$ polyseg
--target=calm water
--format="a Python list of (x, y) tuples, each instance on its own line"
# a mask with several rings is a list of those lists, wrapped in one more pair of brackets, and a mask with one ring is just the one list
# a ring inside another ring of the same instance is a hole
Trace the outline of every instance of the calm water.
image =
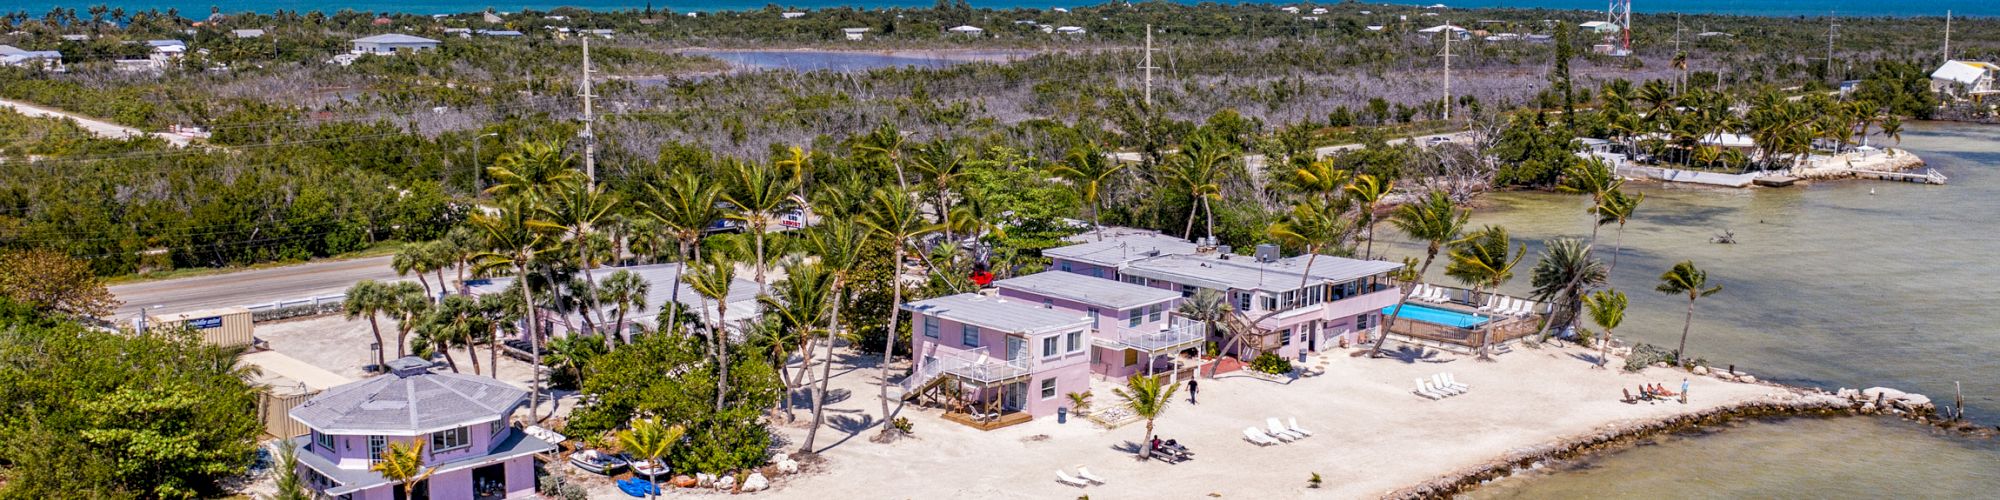
[[(1735, 190), (1641, 186), (1647, 197), (1628, 229), (1611, 284), (1632, 298), (1621, 336), (1671, 348), (1681, 331), (1686, 298), (1653, 292), (1659, 274), (1680, 260), (1693, 259), (1724, 291), (1700, 301), (1688, 345), (1689, 353), (1720, 365), (1733, 364), (1765, 379), (1830, 388), (1888, 386), (1924, 393), (1949, 405), (1954, 381), (1962, 381), (1971, 419), (2000, 425), (2000, 328), (1991, 311), (2000, 294), (2000, 226), (1993, 218), (2000, 206), (2000, 126), (1914, 124), (1902, 143), (1952, 179), (1948, 187), (1873, 181), (1837, 181), (1784, 189)], [(1806, 422), (1747, 426), (1739, 431), (1603, 458), (1598, 471), (1523, 482), (1524, 497), (1597, 495), (1585, 486), (1609, 482), (1629, 496), (1763, 497), (1890, 496), (1896, 489), (1873, 495), (1847, 489), (1849, 478), (1889, 474), (1921, 497), (1966, 490), (1990, 493), (2000, 486), (2000, 450), (1882, 430), (1881, 424)], [(1475, 213), (1471, 223), (1504, 225), (1531, 252), (1504, 291), (1524, 295), (1541, 240), (1559, 235), (1588, 235), (1583, 197), (1543, 193), (1506, 193), (1485, 197), (1492, 207)], [(1858, 450), (1891, 445), (1905, 466), (1881, 473), (1883, 463), (1822, 453), (1818, 450)], [(1734, 231), (1739, 245), (1710, 244), (1709, 237), (1723, 230)], [(1618, 234), (1608, 226), (1599, 239), (1607, 252)], [(1986, 473), (1958, 478), (1968, 460)], [(1405, 255), (1422, 250), (1406, 243), (1396, 249)], [(1431, 280), (1446, 279), (1435, 264)], [(1690, 480), (1706, 473), (1717, 479)]]
[(1006, 53), (959, 53), (948, 57), (940, 56), (935, 57), (912, 54), (890, 54), (870, 52), (769, 50), (694, 50), (686, 53), (711, 57), (745, 68), (808, 71), (826, 70), (840, 72), (864, 71), (888, 67), (939, 68), (970, 62), (989, 57), (1004, 57)]
[[(563, 6), (602, 10), (643, 9), (650, 4), (644, 0), (597, 0), (473, 2), (442, 0), (389, 1), (385, 0), (125, 0), (62, 0), (44, 1), (0, 0), (0, 12), (23, 10), (38, 15), (53, 7), (74, 8), (81, 12), (93, 5), (105, 4), (135, 10), (178, 8), (184, 14), (195, 15), (215, 6), (226, 12), (288, 10), (324, 10), (388, 11), (425, 14), (479, 11), (489, 7), (499, 11), (542, 10)], [(1907, 3), (1852, 0), (1659, 0), (1634, 3), (1634, 11), (1648, 12), (1720, 13), (1754, 15), (1823, 15), (1832, 10), (1844, 15), (1889, 16), (1941, 16), (1948, 9), (1962, 16), (2000, 16), (2000, 4), (1971, 0), (1939, 0)], [(1600, 0), (1476, 0), (1442, 1), (1423, 0), (1394, 2), (1415, 5), (1442, 3), (1454, 7), (1492, 7), (1603, 10), (1606, 4)], [(652, 8), (676, 11), (756, 10), (772, 3), (761, 0), (659, 0), (650, 2)], [(937, 3), (931, 0), (797, 0), (780, 3), (790, 8), (811, 9), (846, 6), (861, 8), (930, 7)], [(1103, 3), (1091, 0), (971, 0), (972, 6), (997, 8), (1020, 7), (1027, 8), (1073, 7)], [(1253, 3), (1288, 3), (1274, 0), (1249, 0)]]

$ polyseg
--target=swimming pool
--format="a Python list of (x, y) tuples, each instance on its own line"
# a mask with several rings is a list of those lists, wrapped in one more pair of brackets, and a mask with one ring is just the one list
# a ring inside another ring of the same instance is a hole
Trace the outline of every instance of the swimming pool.
[[(1405, 304), (1399, 317), (1407, 319), (1461, 328), (1474, 328), (1489, 321), (1488, 317), (1451, 310), (1434, 308), (1416, 304)], [(1386, 316), (1391, 315), (1396, 306), (1388, 306), (1380, 311)]]

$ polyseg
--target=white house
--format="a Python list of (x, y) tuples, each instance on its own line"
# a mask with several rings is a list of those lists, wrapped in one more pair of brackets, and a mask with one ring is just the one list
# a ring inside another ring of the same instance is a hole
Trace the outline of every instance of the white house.
[(793, 19), (802, 17), (806, 15), (805, 12), (791, 11), (781, 13), (781, 17), (784, 19)]
[(1056, 33), (1068, 35), (1081, 35), (1086, 34), (1085, 28), (1077, 26), (1062, 26), (1055, 29)]
[(1577, 25), (1581, 29), (1596, 33), (1616, 33), (1621, 31), (1621, 27), (1613, 23), (1602, 21), (1591, 21)]
[(351, 41), (352, 46), (351, 53), (358, 54), (391, 55), (399, 53), (408, 53), (435, 50), (440, 42), (436, 40), (408, 35), (392, 33), (377, 35), (356, 39)]
[(19, 67), (40, 67), (60, 71), (64, 70), (61, 53), (57, 51), (30, 51), (6, 45), (0, 45), (0, 66)]
[(1282, 11), (1293, 14), (1296, 14), (1300, 12), (1299, 8), (1295, 6), (1287, 6), (1280, 9)]
[(615, 31), (611, 29), (584, 29), (579, 32), (584, 35), (595, 36), (604, 39), (613, 39)]
[(1967, 98), (1994, 93), (1993, 83), (1995, 71), (2000, 71), (2000, 65), (1975, 61), (1949, 60), (1931, 74), (1931, 88), (1936, 92), (1958, 98)]
[(962, 25), (947, 29), (947, 31), (957, 34), (974, 35), (982, 34), (985, 31), (981, 28), (968, 25)]
[(266, 34), (265, 30), (261, 29), (237, 29), (232, 31), (232, 35), (237, 38), (259, 38)]
[(865, 36), (865, 34), (871, 30), (870, 28), (861, 27), (859, 28), (843, 28), (842, 31), (846, 40), (856, 41), (863, 40)]
[(1310, 12), (1315, 15), (1323, 15), (1329, 13), (1328, 9), (1322, 8), (1313, 8)]

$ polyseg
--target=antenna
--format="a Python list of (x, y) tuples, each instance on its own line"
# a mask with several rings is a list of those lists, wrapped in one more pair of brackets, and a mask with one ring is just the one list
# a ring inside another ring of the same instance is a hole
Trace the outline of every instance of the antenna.
[(583, 118), (584, 126), (581, 136), (585, 144), (584, 161), (586, 170), (587, 180), (592, 188), (596, 183), (594, 160), (594, 150), (595, 140), (592, 127), (594, 120), (592, 101), (593, 95), (591, 84), (591, 68), (588, 35), (582, 38), (583, 44), (583, 69), (581, 79), (581, 83), (584, 112)]
[(1152, 106), (1152, 74), (1154, 69), (1158, 69), (1153, 63), (1152, 57), (1153, 53), (1152, 43), (1153, 39), (1153, 30), (1150, 24), (1146, 24), (1145, 27), (1146, 32), (1144, 61), (1141, 67), (1144, 71), (1144, 102), (1149, 110)]
[(1631, 11), (1631, 0), (1610, 0), (1607, 12), (1607, 22), (1620, 28), (1616, 40), (1607, 37), (1607, 43), (1616, 42), (1621, 55), (1630, 55)]

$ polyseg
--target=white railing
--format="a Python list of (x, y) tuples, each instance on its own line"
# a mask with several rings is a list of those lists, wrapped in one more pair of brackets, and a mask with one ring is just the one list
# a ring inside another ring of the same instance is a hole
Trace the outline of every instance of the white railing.
[(1190, 322), (1163, 330), (1149, 333), (1139, 332), (1120, 332), (1115, 338), (1116, 343), (1147, 352), (1155, 352), (1202, 340), (1206, 334), (1206, 326), (1198, 322)]

